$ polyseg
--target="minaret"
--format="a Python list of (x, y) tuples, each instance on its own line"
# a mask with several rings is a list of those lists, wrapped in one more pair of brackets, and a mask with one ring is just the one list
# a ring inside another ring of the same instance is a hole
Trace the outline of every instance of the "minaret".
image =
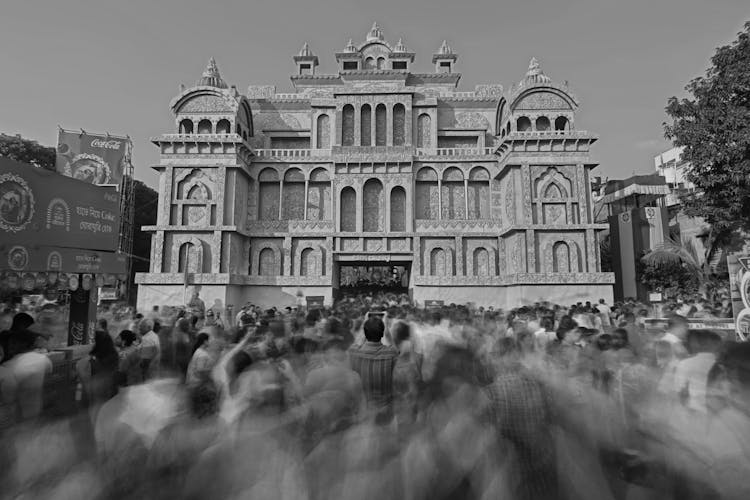
[(319, 63), (318, 57), (311, 51), (307, 42), (305, 42), (298, 55), (294, 56), (294, 61), (297, 66), (299, 75), (315, 75), (315, 69)]
[(433, 56), (432, 61), (435, 66), (436, 73), (452, 73), (458, 56), (454, 53), (452, 48), (448, 44), (446, 40), (444, 40), (441, 46)]
[(196, 82), (196, 86), (209, 86), (224, 89), (229, 88), (221, 77), (215, 59), (211, 57), (206, 68), (203, 73), (201, 78)]

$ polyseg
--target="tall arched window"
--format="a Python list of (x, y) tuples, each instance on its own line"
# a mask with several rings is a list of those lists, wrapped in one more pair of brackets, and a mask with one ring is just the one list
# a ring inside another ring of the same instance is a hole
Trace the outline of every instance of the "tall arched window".
[(397, 186), (392, 189), (390, 196), (390, 230), (394, 232), (406, 231), (406, 193), (403, 187)]
[(379, 232), (384, 230), (384, 196), (382, 183), (376, 179), (370, 179), (364, 183), (363, 194), (363, 232)]
[(318, 276), (315, 257), (314, 257), (312, 248), (305, 248), (300, 255), (300, 276)]
[(473, 276), (490, 276), (490, 271), (489, 252), (484, 248), (476, 248), (473, 253)]
[(403, 104), (397, 103), (393, 109), (393, 146), (402, 146), (405, 142), (405, 108)]
[(387, 116), (386, 109), (385, 105), (381, 103), (376, 106), (376, 120), (375, 146), (386, 146), (387, 122)]
[(264, 248), (259, 255), (258, 275), (263, 276), (273, 276), (278, 275), (278, 264), (276, 261), (276, 256), (274, 252), (271, 248)]
[(308, 185), (307, 220), (330, 220), (332, 215), (331, 204), (331, 184), (328, 172), (323, 168), (317, 168), (311, 172)]
[(192, 134), (194, 129), (193, 128), (193, 124), (192, 120), (188, 119), (182, 119), (179, 125), (179, 133), (182, 134)]
[(181, 273), (187, 272), (196, 273), (200, 273), (202, 270), (199, 262), (198, 261), (198, 253), (194, 243), (188, 242), (181, 245), (179, 251), (178, 272)]
[(417, 145), (417, 147), (422, 148), (431, 148), (431, 117), (427, 114), (420, 114), (418, 118)]
[(441, 190), (442, 208), (442, 219), (465, 219), (465, 189), (463, 172), (456, 167), (450, 167), (444, 171)]
[(557, 242), (553, 248), (553, 272), (566, 273), (570, 272), (571, 268), (570, 263), (570, 249), (567, 243), (563, 242)]
[(199, 121), (197, 134), (211, 134), (212, 132), (212, 125), (211, 121), (207, 119), (204, 119)]
[(279, 216), (280, 190), (280, 180), (277, 171), (271, 168), (267, 168), (259, 173), (259, 204), (258, 208), (259, 220), (278, 220)]
[(555, 119), (555, 130), (560, 131), (570, 130), (569, 129), (569, 123), (566, 117), (562, 116), (561, 116)]
[(532, 127), (531, 122), (531, 121), (528, 117), (524, 116), (517, 118), (517, 125), (516, 127), (517, 131), (521, 132), (530, 131)]
[(300, 220), (304, 219), (304, 210), (305, 180), (304, 175), (299, 168), (291, 168), (284, 174), (284, 179), (282, 207), (282, 219), (287, 220)]
[(365, 60), (365, 69), (375, 69), (376, 67), (376, 63), (374, 58), (372, 57), (367, 57)]
[(364, 104), (361, 109), (361, 146), (371, 146), (372, 142), (372, 115), (371, 106), (368, 104)]
[(467, 219), (486, 219), (490, 217), (490, 195), (489, 191), (490, 179), (489, 173), (484, 167), (474, 167), (470, 172), (467, 186), (468, 202), (468, 210)]
[(342, 146), (354, 146), (354, 123), (355, 125), (354, 108), (352, 105), (348, 104), (343, 107), (342, 118)]
[(226, 119), (221, 119), (217, 124), (216, 129), (216, 133), (219, 134), (229, 134), (231, 129), (231, 125), (229, 121)]
[(330, 148), (330, 117), (326, 114), (320, 114), (317, 119), (317, 145), (318, 149), (326, 149)]
[(341, 232), (356, 232), (356, 216), (357, 212), (356, 207), (356, 193), (353, 187), (346, 187), (341, 191), (340, 200), (340, 216)]
[(536, 131), (546, 131), (550, 130), (550, 123), (549, 119), (545, 116), (541, 116), (536, 119), (535, 127), (536, 126)]
[(448, 262), (447, 263), (446, 252), (441, 248), (435, 248), (431, 251), (430, 258), (430, 275), (435, 276), (447, 276)]
[(377, 69), (381, 69), (379, 70), (385, 69), (385, 58), (381, 57), (380, 56), (377, 60)]
[(439, 202), (438, 179), (436, 171), (429, 167), (423, 167), (417, 172), (416, 179), (416, 188), (415, 197), (416, 213), (415, 218), (419, 219), (436, 220), (439, 218)]

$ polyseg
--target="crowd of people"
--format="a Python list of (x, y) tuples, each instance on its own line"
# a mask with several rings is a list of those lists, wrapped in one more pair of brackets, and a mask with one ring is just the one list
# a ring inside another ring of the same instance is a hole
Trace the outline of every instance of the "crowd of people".
[(248, 303), (233, 314), (207, 308), (196, 292), (185, 307), (157, 307), (144, 314), (107, 314), (99, 319), (92, 349), (75, 364), (76, 398), (82, 413), (65, 419), (44, 418), (41, 384), (52, 368), (39, 340), (45, 333), (27, 313), (16, 313), (0, 337), (0, 470), (2, 495), (36, 498), (392, 498), (630, 499), (634, 498), (729, 499), (748, 497), (750, 485), (744, 478), (750, 470), (750, 345), (708, 330), (690, 330), (687, 318), (725, 317), (729, 303), (686, 298), (662, 305), (669, 324), (661, 331), (648, 330), (645, 321), (652, 309), (633, 300), (611, 305), (602, 300), (563, 306), (543, 302), (509, 311), (452, 304), (429, 309), (416, 307), (405, 293), (351, 294), (325, 309), (263, 308)]

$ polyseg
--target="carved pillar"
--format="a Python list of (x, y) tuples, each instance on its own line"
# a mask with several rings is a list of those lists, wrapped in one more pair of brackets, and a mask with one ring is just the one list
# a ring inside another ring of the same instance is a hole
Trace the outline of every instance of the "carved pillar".
[(211, 248), (211, 274), (217, 274), (221, 273), (221, 257), (224, 250), (222, 247), (222, 231), (214, 231), (213, 236), (213, 240)]
[(364, 204), (362, 184), (358, 183), (357, 185), (353, 186), (355, 190), (356, 196), (356, 230), (359, 234), (363, 232), (363, 212)]
[(414, 183), (412, 180), (411, 185), (411, 189), (407, 189), (405, 185), (404, 187), (406, 191), (405, 224), (405, 230), (408, 232), (414, 232), (414, 206), (413, 197), (414, 187)]
[(303, 219), (307, 221), (308, 207), (308, 197), (309, 183), (309, 179), (305, 179), (305, 183), (304, 202), (304, 206)]
[[(279, 201), (279, 207), (278, 220), (282, 220), (283, 218), (283, 188), (284, 184), (283, 177), (282, 178), (281, 182), (280, 180)], [(283, 172), (282, 175), (283, 176)]]
[(437, 175), (439, 175), (438, 180), (438, 220), (442, 220), (442, 183), (440, 174)]
[(361, 122), (362, 116), (361, 112), (362, 104), (361, 99), (355, 99), (354, 106), (354, 145), (358, 146), (362, 146), (361, 129)]
[(455, 240), (455, 260), (456, 258), (455, 267), (455, 276), (465, 276), (465, 267), (463, 247), (462, 241), (462, 237), (456, 235)]
[[(384, 209), (384, 216), (385, 218), (383, 226), (386, 232), (391, 232), (391, 213), (390, 215), (391, 207), (390, 200), (391, 196), (390, 192), (393, 186), (389, 184), (385, 184), (383, 189)], [(383, 248), (386, 248), (385, 244)]]
[(522, 196), (524, 224), (532, 224), (533, 220), (531, 212), (531, 183), (530, 168), (529, 164), (524, 164), (521, 166), (522, 186)]
[[(222, 225), (226, 224), (225, 217), (226, 205), (225, 201), (228, 195), (233, 209), (235, 192), (233, 190), (229, 190), (226, 184), (226, 174), (227, 172), (225, 167), (217, 167), (215, 170), (215, 185), (218, 192), (216, 195), (217, 200), (216, 209), (217, 211), (214, 223)], [(211, 225), (211, 210), (210, 205), (207, 205), (207, 219)]]
[(585, 182), (585, 168), (583, 164), (576, 164), (576, 175), (578, 191), (577, 195), (579, 210), (579, 223), (584, 224), (590, 223), (593, 221), (588, 220), (588, 215), (589, 211), (587, 202), (590, 189)]
[(174, 185), (174, 167), (168, 165), (159, 177), (159, 186), (160, 196), (158, 208), (157, 223), (159, 225), (171, 225), (170, 217), (172, 202), (175, 196), (177, 186)]
[(588, 229), (585, 234), (586, 244), (586, 251), (585, 249), (586, 261), (580, 272), (600, 272), (600, 268), (598, 246), (598, 240), (593, 229)]
[(291, 236), (287, 236), (284, 238), (283, 247), (281, 252), (282, 258), (282, 276), (291, 276), (291, 271), (292, 265), (291, 261), (292, 249), (292, 240)]
[(536, 255), (535, 234), (534, 230), (530, 229), (526, 231), (526, 244), (527, 266), (527, 272), (532, 273), (537, 272), (536, 263)]
[(155, 273), (160, 273), (164, 272), (164, 261), (163, 257), (164, 239), (164, 231), (156, 231), (152, 237), (151, 253), (150, 272)]
[(465, 207), (464, 218), (468, 220), (470, 218), (469, 215), (469, 206), (468, 185), (468, 179), (464, 178), (464, 197)]
[(393, 104), (389, 102), (386, 106), (386, 146), (391, 147), (393, 146)]
[(413, 255), (414, 257), (412, 263), (412, 276), (418, 276), (422, 275), (422, 268), (421, 264), (422, 258), (421, 242), (421, 238), (416, 235), (413, 239)]

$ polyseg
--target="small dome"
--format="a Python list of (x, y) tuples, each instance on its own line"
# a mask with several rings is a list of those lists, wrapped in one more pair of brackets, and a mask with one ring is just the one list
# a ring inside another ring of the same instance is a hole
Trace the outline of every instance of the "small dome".
[(353, 40), (350, 38), (344, 50), (345, 53), (356, 53), (357, 49), (355, 45), (353, 44)]
[(313, 56), (313, 54), (309, 47), (309, 46), (308, 42), (305, 42), (303, 46), (298, 55), (301, 57), (309, 57)]
[(398, 42), (395, 47), (394, 46), (393, 52), (398, 53), (406, 53), (409, 51), (403, 43), (401, 38), (399, 38)]
[(376, 22), (373, 25), (366, 38), (367, 42), (378, 41), (384, 41), (384, 36), (382, 30)]
[(544, 73), (541, 69), (538, 60), (533, 57), (530, 61), (528, 70), (524, 79), (521, 83), (522, 85), (525, 84), (530, 85), (537, 84), (550, 83), (551, 79), (547, 76)]
[(446, 55), (453, 54), (453, 49), (448, 45), (446, 40), (444, 40), (441, 46), (438, 51), (438, 54), (442, 55)]
[(209, 60), (208, 64), (201, 77), (196, 84), (198, 86), (210, 86), (223, 89), (229, 88), (220, 75), (216, 62), (213, 57)]

